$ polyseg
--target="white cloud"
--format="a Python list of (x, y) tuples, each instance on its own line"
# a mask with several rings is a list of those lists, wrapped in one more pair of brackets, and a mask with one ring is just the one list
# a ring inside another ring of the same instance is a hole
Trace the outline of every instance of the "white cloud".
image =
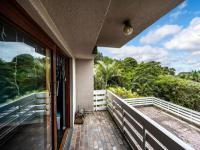
[(180, 32), (181, 28), (180, 26), (176, 25), (164, 25), (152, 31), (148, 32), (145, 36), (140, 39), (140, 42), (143, 44), (152, 44), (160, 41), (166, 37), (172, 35), (176, 34), (176, 33)]
[(183, 29), (177, 34), (169, 41), (164, 44), (165, 48), (170, 49), (185, 50), (189, 51), (188, 50), (192, 52), (196, 51), (200, 51), (200, 17), (197, 17), (193, 19), (192, 20), (189, 25), (189, 26)]
[[(172, 67), (176, 69), (176, 73), (195, 70), (200, 70), (200, 61), (199, 56), (200, 58), (200, 17), (195, 17), (190, 21), (189, 25), (185, 26), (184, 28), (177, 25), (165, 25), (149, 32), (145, 36), (140, 39), (141, 44), (138, 46), (131, 45), (125, 46), (121, 48), (104, 48), (107, 53), (112, 55), (109, 55), (118, 59), (122, 59), (126, 57), (131, 57), (135, 58), (138, 62), (159, 61), (164, 66)], [(162, 44), (158, 44), (159, 41)]]
[(180, 8), (180, 10), (185, 8), (187, 5), (187, 1), (185, 1), (181, 3), (178, 7), (179, 10)]
[(190, 12), (186, 11), (179, 10), (171, 14), (170, 15), (171, 19), (174, 20), (178, 18), (180, 16), (188, 13)]
[(195, 51), (191, 53), (193, 54), (191, 55), (200, 56), (200, 48), (199, 51)]
[(115, 58), (119, 59), (123, 59), (127, 57), (131, 57), (135, 58), (138, 62), (142, 62), (142, 61), (146, 62), (151, 61), (158, 61), (162, 62), (163, 61), (167, 58), (168, 52), (165, 50), (161, 48), (149, 46), (150, 45), (144, 46), (136, 46), (130, 45), (132, 46), (125, 46), (121, 48), (103, 48), (105, 49), (114, 55)]
[(177, 8), (177, 11), (176, 11), (170, 15), (171, 19), (175, 20), (176, 19), (180, 16), (184, 14), (188, 13), (188, 11), (183, 10), (187, 5), (187, 1), (184, 1), (184, 2), (180, 4)]
[(33, 56), (35, 58), (41, 58), (45, 57), (43, 55), (36, 52), (34, 47), (30, 47), (32, 46), (25, 44), (27, 43), (19, 42), (8, 42), (0, 41), (0, 48), (1, 52), (0, 55), (0, 59), (4, 60), (4, 61), (8, 62), (12, 61), (13, 58), (19, 55), (24, 54), (29, 54)]

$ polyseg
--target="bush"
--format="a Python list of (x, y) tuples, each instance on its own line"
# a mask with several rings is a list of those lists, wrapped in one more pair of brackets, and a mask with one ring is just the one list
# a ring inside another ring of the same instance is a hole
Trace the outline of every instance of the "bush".
[(157, 88), (155, 90), (155, 97), (159, 97), (167, 101), (170, 101), (179, 105), (195, 110), (200, 111), (200, 83), (187, 80), (176, 77), (174, 76), (166, 75), (164, 76), (159, 76), (157, 80), (155, 82)]
[(125, 88), (119, 87), (109, 87), (111, 88), (107, 88), (114, 93), (122, 98), (134, 98), (141, 97), (135, 92), (131, 92), (131, 90), (126, 90)]

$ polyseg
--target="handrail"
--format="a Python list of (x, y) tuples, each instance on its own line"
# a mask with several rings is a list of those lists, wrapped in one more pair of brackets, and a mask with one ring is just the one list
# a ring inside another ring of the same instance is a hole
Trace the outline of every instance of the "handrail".
[(152, 105), (153, 105), (162, 109), (166, 110), (166, 111), (171, 113), (181, 118), (194, 124), (198, 126), (200, 126), (200, 112), (195, 111), (178, 105), (173, 103), (162, 100), (158, 98), (152, 97), (146, 97), (142, 98), (135, 98), (123, 99), (131, 105), (134, 106)]
[(107, 91), (108, 105), (108, 109), (111, 114), (116, 122), (116, 123), (122, 131), (129, 142), (133, 149), (147, 149), (145, 148), (152, 149), (172, 149), (181, 150), (185, 149), (189, 150), (193, 150), (193, 148), (189, 145), (164, 128), (154, 121), (145, 115), (135, 108), (130, 105), (124, 100), (119, 97), (110, 91)]
[(34, 93), (21, 97), (14, 101), (0, 105), (0, 143), (2, 142), (1, 139), (2, 140), (6, 137), (11, 133), (12, 133), (14, 129), (21, 125), (29, 123), (28, 119), (29, 120), (34, 117), (40, 115), (43, 113), (42, 115), (49, 113), (49, 103), (46, 102), (45, 99), (46, 98), (48, 94), (45, 92), (41, 92), (43, 93)]

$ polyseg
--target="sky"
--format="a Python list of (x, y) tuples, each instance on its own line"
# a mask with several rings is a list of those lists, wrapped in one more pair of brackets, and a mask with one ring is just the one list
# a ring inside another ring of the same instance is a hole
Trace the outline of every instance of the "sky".
[(35, 58), (42, 58), (46, 56), (43, 56), (43, 55), (36, 52), (34, 47), (32, 47), (25, 43), (21, 42), (8, 42), (0, 41), (0, 49), (1, 51), (0, 55), (0, 59), (6, 62), (11, 62), (13, 59), (15, 57), (22, 54), (29, 54)]
[(98, 50), (103, 53), (104, 56), (109, 56), (113, 58), (119, 59), (123, 59), (127, 57), (133, 57), (139, 62), (159, 61), (164, 66), (172, 67), (176, 69), (176, 73), (184, 72), (188, 72), (194, 70), (200, 70), (200, 0), (186, 0), (174, 9), (154, 23), (145, 30), (122, 47), (120, 48), (115, 48), (99, 47)]

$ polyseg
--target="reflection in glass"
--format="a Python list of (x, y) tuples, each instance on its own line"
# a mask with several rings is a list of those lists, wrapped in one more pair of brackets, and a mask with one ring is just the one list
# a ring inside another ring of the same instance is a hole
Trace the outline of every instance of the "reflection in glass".
[(57, 94), (57, 99), (56, 103), (57, 109), (56, 115), (57, 121), (57, 139), (58, 147), (61, 143), (62, 137), (63, 137), (65, 128), (66, 128), (65, 119), (66, 118), (65, 113), (66, 112), (65, 110), (66, 88), (66, 74), (65, 69), (66, 65), (66, 61), (65, 57), (58, 53), (57, 52), (56, 61), (56, 70)]
[(51, 81), (50, 72), (51, 66), (50, 51), (44, 47), (30, 39), (23, 33), (17, 30), (12, 26), (6, 23), (2, 20), (0, 20), (0, 81), (0, 149), (7, 149), (11, 150), (13, 149), (17, 150), (30, 149), (36, 150), (40, 149), (51, 149), (51, 116), (50, 105), (51, 99), (49, 95), (50, 89), (50, 79)]

